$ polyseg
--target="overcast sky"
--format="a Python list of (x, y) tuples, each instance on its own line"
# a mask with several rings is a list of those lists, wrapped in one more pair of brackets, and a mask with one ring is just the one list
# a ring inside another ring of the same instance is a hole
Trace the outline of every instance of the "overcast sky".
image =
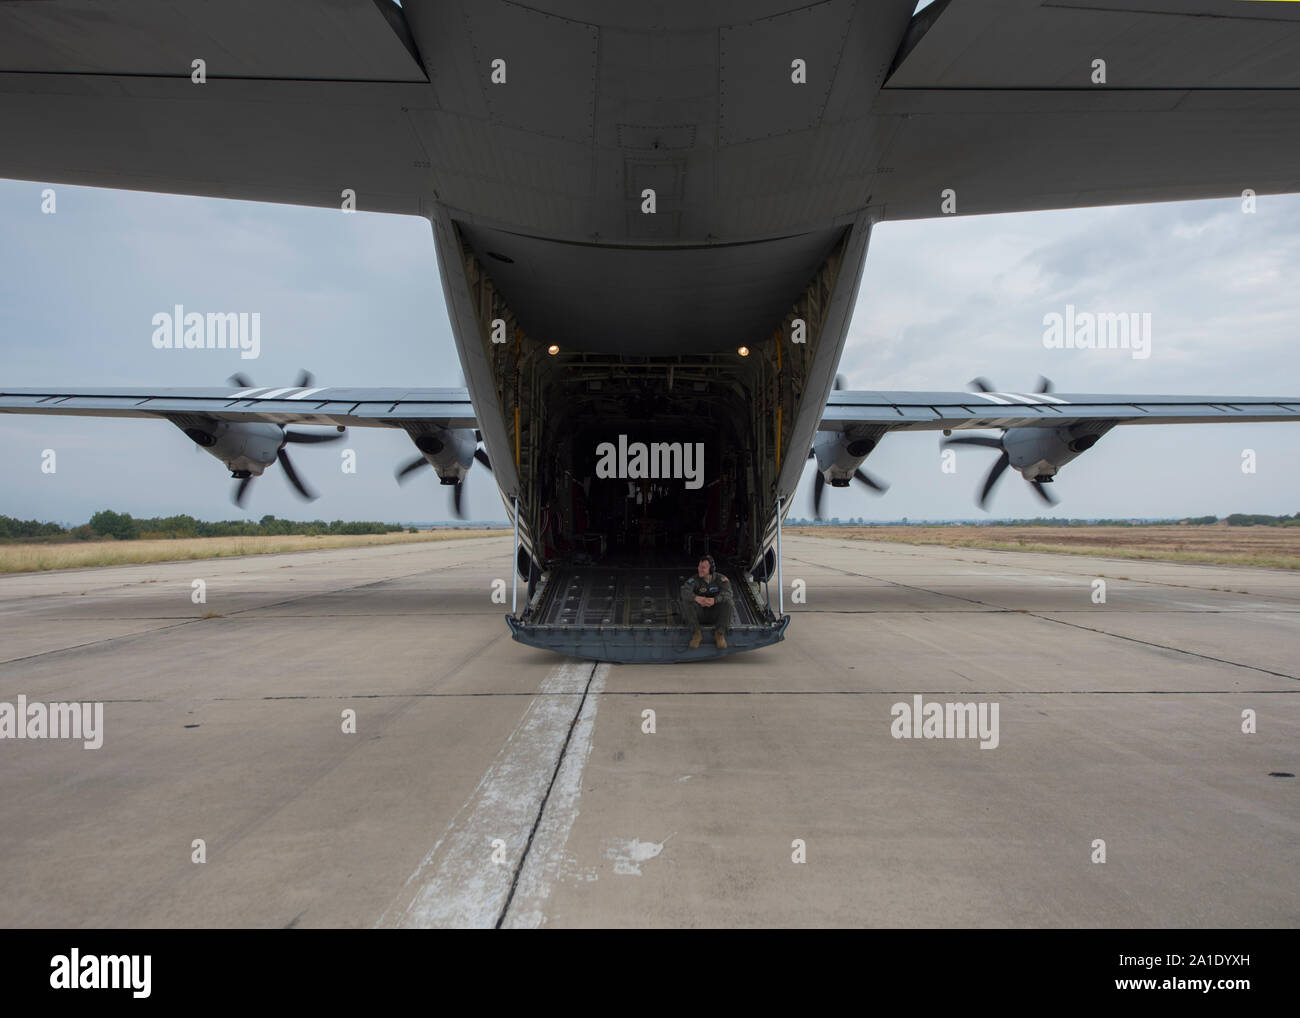
[[(427, 221), (421, 219), (59, 186), (55, 215), (41, 214), (41, 183), (0, 182), (0, 387), (211, 386), (242, 370), (258, 385), (293, 384), (300, 368), (311, 369), (318, 385), (462, 385)], [(880, 225), (875, 230), (841, 368), (850, 388), (955, 390), (982, 374), (1002, 390), (1027, 391), (1042, 373), (1062, 392), (1172, 393), (1300, 397), (1300, 197), (1261, 197), (1252, 215), (1237, 200), (946, 219)], [(185, 512), (201, 518), (261, 517), (427, 521), (450, 518), (449, 501), (430, 470), (399, 488), (392, 470), (415, 453), (405, 435), (380, 429), (351, 429), (346, 444), (294, 448), (295, 466), (322, 497), (310, 506), (295, 498), (277, 466), (255, 481), (242, 513), (229, 502), (233, 482), (221, 465), (166, 422), (0, 415), (0, 514), (78, 523), (102, 507), (148, 516)], [(1280, 425), (1121, 427), (1059, 473), (1055, 514), (1081, 517), (1300, 512), (1299, 427)], [(859, 488), (828, 492), (825, 514), (882, 520), (977, 517), (973, 497), (995, 455), (986, 449), (961, 450), (956, 475), (941, 473), (937, 432), (887, 436), (865, 467), (893, 485), (882, 498)], [(158, 351), (150, 343), (152, 316), (178, 303), (199, 311), (260, 311), (263, 354), (245, 361), (234, 351)], [(1081, 311), (1150, 312), (1151, 357), (1135, 360), (1129, 351), (1050, 350), (1043, 347), (1043, 316), (1071, 304)], [(991, 504), (993, 517), (1035, 516), (1044, 510), (1017, 474), (1007, 472)], [(476, 519), (505, 518), (494, 483), (477, 466), (468, 480), (468, 508)], [(811, 466), (791, 512), (810, 516)], [(341, 473), (339, 449), (356, 450), (357, 474)], [(39, 470), (44, 449), (57, 452), (57, 473)], [(1257, 453), (1257, 473), (1241, 472), (1243, 449)]]

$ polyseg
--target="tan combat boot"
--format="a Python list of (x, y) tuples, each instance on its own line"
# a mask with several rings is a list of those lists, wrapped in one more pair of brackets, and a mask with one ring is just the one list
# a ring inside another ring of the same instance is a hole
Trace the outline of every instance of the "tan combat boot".
[(715, 630), (714, 639), (716, 648), (721, 649), (726, 649), (727, 645), (725, 636), (721, 630)]
[(696, 649), (699, 647), (702, 640), (702, 632), (699, 628), (694, 631), (688, 646), (691, 649)]

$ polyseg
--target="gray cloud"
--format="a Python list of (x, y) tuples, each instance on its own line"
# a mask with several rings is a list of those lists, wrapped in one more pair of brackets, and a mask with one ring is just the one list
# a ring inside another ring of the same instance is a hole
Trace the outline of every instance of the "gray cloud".
[[(40, 184), (0, 181), (0, 215), (8, 228), (0, 241), (0, 384), (10, 386), (211, 385), (242, 369), (261, 384), (291, 383), (301, 367), (312, 369), (320, 385), (459, 385), (461, 381), (427, 222), (411, 218), (60, 187), (56, 216), (39, 214)], [(1300, 317), (1300, 197), (1264, 198), (1252, 216), (1230, 201), (960, 218), (881, 225), (876, 229), (841, 368), (853, 388), (959, 389), (976, 374), (1010, 390), (1028, 389), (1044, 373), (1063, 391), (1300, 395), (1295, 338)], [(392, 469), (415, 453), (404, 435), (354, 428), (347, 445), (358, 452), (358, 474), (342, 475), (336, 446), (302, 450), (295, 462), (323, 498), (309, 507), (295, 499), (274, 466), (256, 485), (242, 514), (228, 502), (232, 482), (219, 465), (164, 422), (0, 417), (0, 475), (5, 478), (3, 514), (78, 522), (105, 506), (145, 515), (187, 512), (200, 517), (261, 516), (423, 520), (448, 518), (447, 493), (427, 474), (399, 489)], [(1061, 513), (1085, 517), (1300, 510), (1300, 485), (1292, 468), (1300, 428), (1248, 426), (1118, 429), (1060, 474)], [(879, 519), (976, 516), (972, 496), (992, 457), (963, 450), (957, 476), (940, 474), (936, 433), (889, 436), (867, 465), (894, 485), (883, 499), (853, 489), (827, 493), (830, 513)], [(156, 351), (150, 344), (152, 314), (180, 302), (193, 309), (261, 311), (264, 355), (254, 362), (223, 351)], [(1043, 315), (1068, 303), (1087, 310), (1151, 311), (1153, 356), (1141, 362), (1123, 354), (1049, 350), (1042, 346)], [(1007, 475), (994, 502), (996, 516), (1038, 515), (1042, 508), (1015, 475)], [(505, 517), (492, 479), (475, 470), (468, 483), (469, 509), (478, 519)], [(1243, 476), (1238, 463), (1246, 446), (1259, 453), (1259, 473)], [(44, 448), (59, 452), (59, 474), (39, 473)], [(792, 511), (808, 515), (811, 470)]]

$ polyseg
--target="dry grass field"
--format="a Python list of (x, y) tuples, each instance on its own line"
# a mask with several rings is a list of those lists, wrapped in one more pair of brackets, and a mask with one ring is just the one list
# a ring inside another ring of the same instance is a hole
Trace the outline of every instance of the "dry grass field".
[[(1148, 527), (1030, 527), (1026, 526), (790, 527), (784, 532), (791, 535), (925, 545), (1031, 551), (1112, 557), (1300, 569), (1300, 527), (1172, 526)], [(291, 552), (331, 548), (449, 540), (509, 535), (509, 530), (466, 529), (424, 531), (414, 534), (241, 537), (0, 545), (0, 574)]]
[(354, 535), (227, 537), (180, 539), (17, 544), (0, 545), (0, 573), (25, 572), (291, 552), (343, 547), (425, 542), (508, 535), (508, 530), (468, 529), (422, 531), (417, 533), (397, 532), (388, 534)]
[(1061, 553), (1110, 557), (1300, 569), (1300, 527), (1199, 525), (1131, 527), (947, 526), (845, 527), (790, 527), (785, 532), (790, 534), (870, 541), (885, 541), (913, 544)]

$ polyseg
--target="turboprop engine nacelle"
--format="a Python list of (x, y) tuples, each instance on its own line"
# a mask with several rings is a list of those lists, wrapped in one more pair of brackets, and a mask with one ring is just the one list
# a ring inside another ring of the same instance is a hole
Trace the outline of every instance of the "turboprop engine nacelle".
[(461, 505), (464, 480), (475, 460), (491, 473), (491, 463), (486, 453), (479, 445), (481, 438), (480, 432), (469, 429), (452, 429), (433, 426), (409, 435), (421, 454), (398, 469), (396, 476), (399, 483), (404, 483), (414, 472), (429, 466), (433, 467), (443, 485), (451, 487), (452, 511), (459, 518), (464, 518)]
[(876, 447), (885, 430), (882, 426), (842, 431), (819, 431), (814, 435), (813, 452), (819, 470), (832, 487), (848, 487), (861, 464)]
[(456, 485), (464, 480), (473, 464), (478, 443), (477, 432), (469, 429), (455, 429), (435, 428), (422, 433), (412, 435), (412, 440), (428, 464), (434, 468), (442, 485)]
[(846, 487), (855, 479), (877, 493), (883, 493), (889, 486), (863, 471), (859, 465), (875, 448), (886, 429), (880, 426), (866, 426), (844, 431), (818, 431), (814, 437), (813, 448), (809, 450), (808, 459), (816, 461), (817, 471), (814, 476), (813, 501), (814, 517), (820, 519), (823, 494), (826, 483), (834, 487)]
[(1010, 463), (1027, 481), (1051, 481), (1061, 467), (1092, 447), (1112, 425), (1101, 425), (1091, 423), (1051, 429), (1031, 427), (1011, 428), (1006, 431), (1001, 441)]
[(196, 424), (186, 425), (176, 422), (183, 432), (202, 449), (225, 464), (235, 477), (261, 476), (267, 467), (276, 461), (278, 452), (285, 443), (285, 433), (282, 425), (263, 422), (234, 422), (215, 420), (201, 426)]

